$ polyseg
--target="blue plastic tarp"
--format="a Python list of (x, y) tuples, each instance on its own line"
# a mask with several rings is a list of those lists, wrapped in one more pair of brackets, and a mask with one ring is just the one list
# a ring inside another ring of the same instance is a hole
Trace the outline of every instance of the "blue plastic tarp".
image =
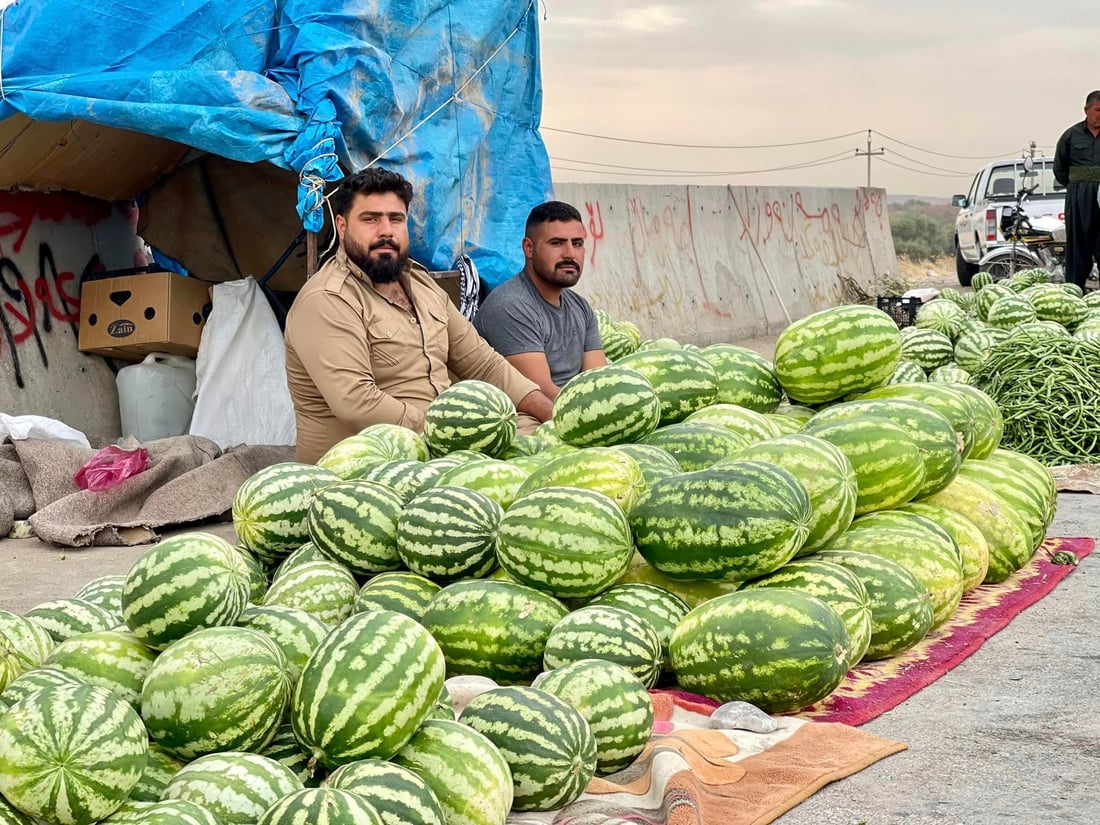
[(0, 121), (18, 112), (38, 121), (79, 120), (146, 133), (239, 161), (273, 163), (301, 174), (298, 209), (306, 229), (321, 228), (322, 197), (343, 174), (375, 163), (400, 172), (413, 182), (416, 195), (411, 211), (412, 256), (433, 269), (448, 269), (459, 254), (471, 255), (485, 281), (494, 286), (522, 267), (520, 240), (528, 210), (552, 194), (549, 160), (538, 130), (541, 102), (536, 3), (531, 0), (287, 0), (182, 0), (168, 4), (134, 0), (22, 0), (0, 11)]

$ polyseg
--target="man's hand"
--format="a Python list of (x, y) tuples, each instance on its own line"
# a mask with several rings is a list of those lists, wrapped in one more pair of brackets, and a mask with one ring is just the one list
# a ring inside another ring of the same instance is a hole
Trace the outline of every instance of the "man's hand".
[(523, 397), (517, 407), (517, 411), (528, 414), (542, 422), (546, 422), (552, 418), (553, 408), (553, 401), (542, 392), (538, 390), (534, 390)]

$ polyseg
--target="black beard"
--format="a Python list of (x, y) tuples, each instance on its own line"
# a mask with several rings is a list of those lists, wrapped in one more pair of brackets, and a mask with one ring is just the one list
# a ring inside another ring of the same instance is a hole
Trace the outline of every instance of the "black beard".
[(345, 252), (350, 260), (358, 266), (373, 284), (386, 284), (398, 282), (408, 258), (407, 253), (403, 253), (393, 247), (383, 246), (374, 248), (387, 248), (393, 251), (393, 255), (375, 259), (370, 257), (370, 253), (357, 244), (349, 244), (345, 242)]

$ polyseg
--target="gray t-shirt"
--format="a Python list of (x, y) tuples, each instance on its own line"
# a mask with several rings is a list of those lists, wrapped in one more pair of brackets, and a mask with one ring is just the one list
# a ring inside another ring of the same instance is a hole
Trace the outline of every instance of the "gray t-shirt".
[(561, 307), (554, 307), (543, 298), (525, 273), (521, 273), (493, 289), (475, 316), (474, 325), (483, 338), (502, 355), (507, 356), (530, 352), (543, 352), (546, 356), (553, 383), (560, 387), (580, 372), (584, 353), (603, 349), (595, 315), (585, 299), (568, 288), (561, 292)]

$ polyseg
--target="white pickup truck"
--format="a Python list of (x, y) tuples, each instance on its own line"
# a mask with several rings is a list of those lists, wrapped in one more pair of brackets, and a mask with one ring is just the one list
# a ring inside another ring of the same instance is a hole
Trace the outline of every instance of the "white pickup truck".
[(1024, 204), (1024, 210), (1032, 219), (1050, 215), (1064, 221), (1064, 188), (1053, 179), (1053, 158), (1034, 158), (1032, 172), (1025, 172), (1023, 158), (991, 162), (976, 174), (968, 194), (953, 196), (951, 205), (961, 207), (956, 219), (955, 244), (957, 276), (961, 285), (969, 286), (983, 256), (993, 248), (1006, 243), (1000, 228), (1002, 209), (1013, 204), (1018, 190), (1038, 185), (1036, 189)]

